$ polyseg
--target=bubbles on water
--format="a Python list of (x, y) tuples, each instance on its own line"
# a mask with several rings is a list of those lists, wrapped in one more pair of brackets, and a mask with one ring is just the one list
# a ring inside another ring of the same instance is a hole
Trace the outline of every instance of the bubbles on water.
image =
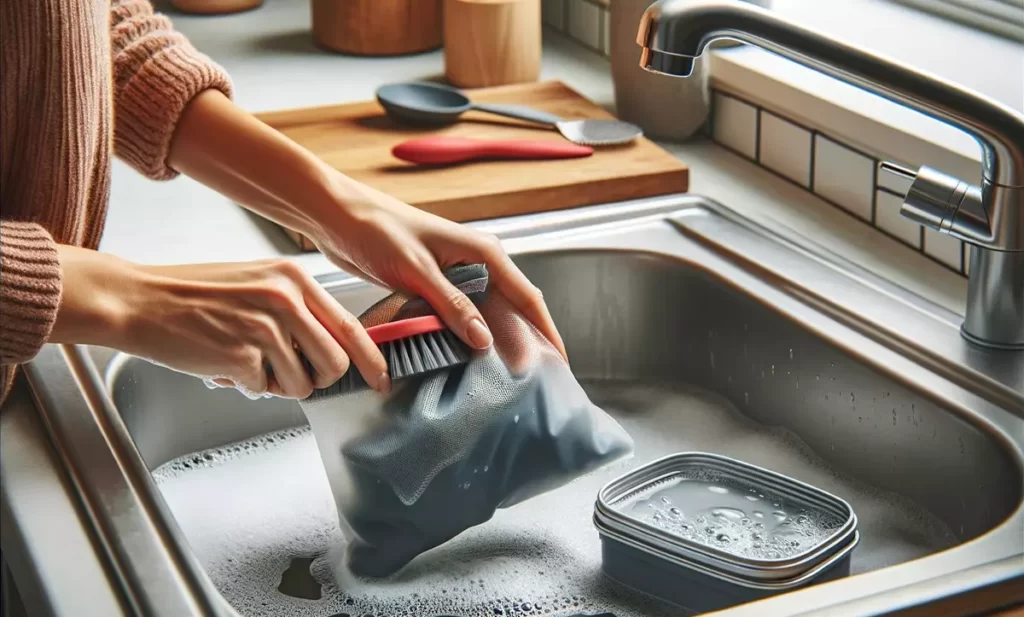
[[(752, 498), (758, 502), (766, 497), (755, 488), (740, 486), (716, 477), (700, 479), (686, 478), (665, 481), (632, 497), (623, 505), (617, 506), (642, 521), (689, 541), (718, 548), (743, 557), (759, 559), (778, 559), (769, 555), (793, 556), (804, 552), (821, 543), (839, 528), (841, 521), (829, 512), (816, 510), (791, 508), (780, 499), (769, 496), (767, 502), (777, 505), (767, 523), (763, 512), (756, 510), (747, 511)], [(677, 506), (668, 504), (681, 504), (693, 515), (687, 516)]]
[[(342, 541), (333, 500), (315, 440), (307, 427), (189, 455), (165, 465), (152, 473), (165, 500), (215, 586), (244, 617), (325, 617), (329, 615), (404, 617), (415, 615), (460, 615), (466, 617), (527, 617), (610, 612), (620, 617), (666, 617), (677, 614), (602, 582), (600, 575), (600, 544), (592, 524), (594, 495), (607, 482), (628, 470), (629, 465), (591, 476), (561, 490), (498, 512), (494, 519), (438, 549), (405, 577), (386, 582), (337, 583)], [(704, 450), (739, 457), (797, 477), (847, 498), (857, 509), (865, 533), (853, 562), (854, 573), (885, 566), (949, 547), (957, 538), (920, 507), (889, 493), (876, 492), (834, 473), (788, 431), (757, 425), (720, 396), (682, 385), (582, 382), (594, 402), (612, 412), (634, 436), (641, 454), (631, 465), (683, 450)], [(795, 540), (811, 546), (814, 538), (803, 535), (796, 519), (805, 513), (790, 510), (794, 522), (783, 535), (765, 498), (744, 487), (724, 495), (702, 490), (715, 507), (733, 507), (745, 511), (752, 524), (712, 517), (709, 510), (687, 506), (687, 501), (674, 498), (663, 519), (678, 533), (705, 540), (733, 554), (744, 551), (763, 560), (803, 552), (788, 545)], [(319, 555), (310, 570), (324, 590), (318, 602), (287, 597), (276, 589), (291, 559), (304, 555)], [(717, 533), (732, 538), (727, 546), (716, 542)], [(642, 400), (642, 410), (621, 407)], [(476, 486), (489, 475), (469, 476)], [(715, 526), (714, 537), (703, 534), (708, 526)], [(771, 544), (773, 535), (785, 546)], [(674, 517), (672, 506), (683, 513)]]

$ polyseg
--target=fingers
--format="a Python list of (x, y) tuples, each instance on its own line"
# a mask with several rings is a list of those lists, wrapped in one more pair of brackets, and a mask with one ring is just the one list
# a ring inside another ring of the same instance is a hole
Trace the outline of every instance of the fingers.
[(304, 312), (298, 315), (293, 328), (294, 335), (302, 354), (309, 360), (313, 370), (312, 381), (315, 388), (325, 388), (342, 378), (350, 368), (350, 358), (345, 350), (316, 318), (309, 312)]
[[(318, 324), (324, 329), (324, 333), (343, 348), (342, 353), (347, 355), (346, 360), (354, 363), (367, 384), (381, 393), (388, 393), (391, 388), (391, 382), (386, 362), (380, 350), (370, 337), (360, 322), (346, 310), (322, 287), (310, 278), (302, 284), (305, 302)], [(337, 370), (337, 352), (328, 345), (321, 334), (309, 332), (316, 329), (308, 323), (306, 327), (307, 336), (311, 337), (310, 348), (306, 347), (307, 343), (302, 342), (303, 349), (319, 372), (321, 364), (328, 375)], [(320, 363), (314, 359), (313, 354), (320, 354)]]
[(294, 398), (304, 398), (311, 394), (313, 386), (311, 378), (300, 360), (291, 338), (282, 326), (285, 325), (268, 316), (255, 321), (255, 329), (271, 372), (267, 377), (266, 391), (276, 395)]
[(534, 286), (499, 245), (485, 250), (484, 258), (496, 287), (513, 305), (517, 310), (540, 330), (568, 363), (568, 358), (564, 343), (550, 314), (540, 289)]
[(493, 344), (493, 337), (483, 318), (472, 301), (446, 278), (432, 257), (420, 261), (415, 267), (420, 271), (412, 278), (413, 286), (412, 291), (425, 299), (454, 333), (472, 348), (480, 350), (488, 349)]

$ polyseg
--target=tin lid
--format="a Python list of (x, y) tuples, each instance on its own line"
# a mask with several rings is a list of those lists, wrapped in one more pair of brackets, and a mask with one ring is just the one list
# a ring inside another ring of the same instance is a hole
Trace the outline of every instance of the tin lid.
[(595, 508), (595, 519), (605, 528), (668, 553), (752, 580), (781, 580), (791, 578), (814, 567), (845, 546), (856, 529), (857, 518), (847, 502), (825, 491), (775, 472), (724, 456), (699, 451), (667, 456), (639, 468), (609, 483), (600, 491)]

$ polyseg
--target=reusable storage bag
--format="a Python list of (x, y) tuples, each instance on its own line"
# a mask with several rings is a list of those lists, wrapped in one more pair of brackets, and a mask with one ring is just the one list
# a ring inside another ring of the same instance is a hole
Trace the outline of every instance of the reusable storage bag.
[[(472, 353), (469, 363), (397, 381), (387, 397), (364, 387), (341, 395), (319, 391), (300, 402), (313, 430), (334, 497), (343, 534), (346, 538), (345, 565), (356, 576), (381, 577), (396, 573), (418, 555), (440, 545), (469, 528), (487, 522), (499, 508), (507, 508), (632, 454), (633, 441), (617, 422), (592, 403), (554, 346), (498, 292), (487, 288), (487, 270), (482, 264), (452, 268), (445, 275), (477, 304), (495, 339), (491, 350)], [(395, 293), (368, 309), (359, 319), (365, 327), (433, 313), (426, 301)]]

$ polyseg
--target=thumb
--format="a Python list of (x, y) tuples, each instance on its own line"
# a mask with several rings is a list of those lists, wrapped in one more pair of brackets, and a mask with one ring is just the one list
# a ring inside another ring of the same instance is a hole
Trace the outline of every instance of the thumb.
[(493, 343), (493, 337), (475, 304), (461, 291), (447, 279), (436, 265), (417, 279), (414, 291), (428, 302), (452, 331), (469, 346), (475, 349), (482, 350), (489, 348)]

